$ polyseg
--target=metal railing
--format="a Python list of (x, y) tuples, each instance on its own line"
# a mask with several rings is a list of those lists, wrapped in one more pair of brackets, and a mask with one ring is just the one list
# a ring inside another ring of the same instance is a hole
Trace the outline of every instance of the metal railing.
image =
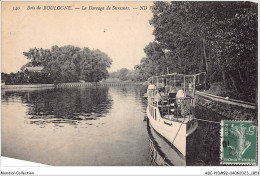
[(193, 102), (193, 98), (189, 97), (177, 98), (170, 98), (164, 97), (160, 99), (162, 100), (156, 101), (154, 102), (157, 103), (157, 107), (159, 108), (160, 112), (162, 118), (165, 118), (165, 115), (168, 115), (169, 118), (171, 114), (172, 116), (173, 114), (173, 118), (177, 120), (184, 120), (187, 118), (191, 119)]

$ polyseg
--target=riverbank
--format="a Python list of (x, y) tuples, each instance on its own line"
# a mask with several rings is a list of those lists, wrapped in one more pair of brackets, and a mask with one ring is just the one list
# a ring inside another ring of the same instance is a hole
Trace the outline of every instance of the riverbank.
[(122, 82), (96, 82), (98, 83), (94, 82), (88, 82), (82, 83), (78, 82), (68, 83), (60, 83), (55, 86), (57, 88), (75, 87), (102, 87), (113, 86), (111, 87), (116, 86), (129, 86), (144, 85), (144, 83), (142, 82), (126, 82), (120, 81)]
[(251, 120), (256, 122), (257, 118), (257, 106), (256, 102), (252, 97), (246, 96), (246, 93), (239, 93), (235, 91), (231, 90), (228, 90), (224, 88), (222, 83), (213, 83), (210, 88), (211, 89), (200, 92), (196, 92), (196, 104), (204, 107), (210, 110), (223, 116), (228, 120)]
[[(252, 120), (256, 119), (257, 115), (256, 105), (253, 103), (248, 103), (237, 100), (233, 100), (228, 97), (220, 97), (215, 95), (223, 95), (224, 91), (219, 90), (224, 90), (217, 86), (213, 85), (209, 91), (199, 92), (196, 93), (196, 104), (204, 107), (223, 116), (224, 116), (228, 119), (233, 120)], [(112, 86), (110, 87), (119, 86), (128, 86), (145, 85), (145, 82), (125, 82), (121, 81), (119, 82), (106, 82), (92, 83), (88, 82), (84, 83), (77, 82), (71, 83), (60, 83), (55, 85), (53, 84), (41, 84), (19, 85), (3, 85), (0, 87), (4, 90), (23, 90), (45, 88), (58, 88), (81, 87), (103, 87)], [(207, 93), (210, 92), (210, 94)]]
[(249, 103), (237, 100), (230, 99), (209, 94), (202, 92), (197, 92), (196, 95), (195, 102), (196, 104), (204, 107), (222, 116), (226, 117), (226, 120), (245, 120), (256, 121), (257, 119), (257, 107), (254, 103)]
[(79, 82), (63, 83), (53, 84), (26, 84), (18, 85), (2, 85), (1, 88), (4, 89), (24, 89), (41, 88), (59, 88), (76, 87), (96, 87), (117, 86), (130, 86), (141, 85), (145, 85), (145, 83), (141, 82), (132, 82), (126, 81), (128, 82), (119, 81), (121, 82), (87, 82), (83, 83)]
[(28, 85), (23, 84), (21, 85), (1, 85), (1, 89), (21, 89), (40, 88), (49, 87), (47, 88), (53, 87), (54, 89), (55, 85), (53, 84), (26, 84)]
[(225, 97), (230, 98), (228, 99), (232, 99), (241, 100), (247, 102), (253, 103), (257, 102), (255, 100), (255, 96), (251, 95), (249, 95), (245, 92), (241, 93), (241, 92), (234, 91), (236, 90), (227, 89), (224, 87), (222, 82), (215, 82), (217, 83), (212, 83), (209, 90), (205, 90), (204, 92), (218, 96)]

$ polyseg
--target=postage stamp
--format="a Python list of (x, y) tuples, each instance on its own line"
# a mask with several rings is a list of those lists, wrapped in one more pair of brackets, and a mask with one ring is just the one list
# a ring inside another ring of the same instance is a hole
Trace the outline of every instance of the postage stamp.
[(222, 120), (221, 125), (221, 164), (224, 165), (256, 165), (257, 163), (257, 127), (252, 124), (252, 121), (230, 121)]

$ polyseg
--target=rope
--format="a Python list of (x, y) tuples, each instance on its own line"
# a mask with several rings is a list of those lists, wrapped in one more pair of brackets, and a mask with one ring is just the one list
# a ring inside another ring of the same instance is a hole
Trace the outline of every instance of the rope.
[[(171, 144), (171, 146), (172, 148), (173, 143), (175, 140), (178, 134), (183, 123), (182, 122), (173, 140)], [(164, 162), (171, 149), (171, 148), (170, 148), (167, 153), (163, 159), (162, 164)]]
[[(221, 122), (212, 121), (200, 119), (196, 118), (196, 120), (203, 121), (211, 123), (215, 123), (220, 124)], [(177, 132), (175, 137), (172, 142), (170, 146), (172, 147), (173, 144), (178, 134), (183, 123), (182, 122)], [(167, 153), (163, 159), (162, 163), (163, 163), (169, 153), (170, 149), (169, 149)]]
[(220, 124), (222, 122), (219, 122), (207, 120), (195, 118), (196, 120), (203, 121), (211, 123), (215, 123)]

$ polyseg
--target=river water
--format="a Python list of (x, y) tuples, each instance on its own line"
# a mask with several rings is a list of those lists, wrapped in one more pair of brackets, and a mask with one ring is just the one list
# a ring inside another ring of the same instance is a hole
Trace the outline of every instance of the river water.
[(61, 166), (66, 165), (76, 166), (95, 165), (151, 165), (150, 156), (149, 142), (146, 123), (143, 121), (145, 114), (146, 105), (145, 101), (142, 97), (145, 91), (145, 87), (132, 87), (127, 87), (77, 88), (55, 89), (27, 90), (23, 91), (2, 91), (2, 155), (4, 156), (52, 165), (57, 165)]
[[(178, 157), (176, 153), (168, 144), (163, 142), (149, 127), (144, 119), (146, 115), (146, 99), (142, 98), (146, 91), (146, 87), (138, 86), (126, 86), (124, 87), (72, 88), (8, 91), (2, 90), (2, 100), (1, 104), (2, 112), (2, 138), (1, 147), (3, 156), (56, 166), (139, 166), (162, 165), (196, 165), (202, 157), (195, 156), (198, 151), (202, 151), (203, 145), (191, 150), (187, 150), (190, 154), (188, 162)], [(200, 139), (195, 139), (206, 132), (202, 130), (197, 132), (191, 145), (196, 145)], [(199, 165), (216, 165), (214, 162), (209, 164), (202, 161)]]

